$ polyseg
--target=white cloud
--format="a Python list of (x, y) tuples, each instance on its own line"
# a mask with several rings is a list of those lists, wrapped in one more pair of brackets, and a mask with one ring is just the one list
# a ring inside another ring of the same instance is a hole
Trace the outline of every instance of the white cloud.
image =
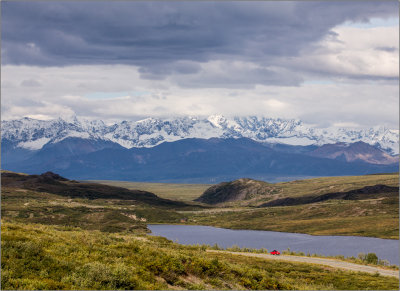
[(287, 103), (286, 105), (285, 103), (275, 99), (270, 99), (263, 102), (269, 107), (276, 110), (281, 110), (287, 107)]
[[(287, 118), (299, 118), (307, 122), (322, 126), (365, 126), (384, 125), (398, 129), (399, 108), (399, 92), (398, 83), (394, 81), (399, 75), (399, 27), (358, 27), (340, 26), (334, 28), (331, 34), (315, 45), (313, 51), (303, 52), (297, 57), (289, 59), (280, 59), (273, 64), (254, 63), (237, 60), (216, 60), (203, 63), (180, 64), (179, 70), (174, 69), (162, 79), (144, 79), (139, 67), (127, 65), (87, 65), (56, 67), (17, 66), (13, 65), (2, 66), (2, 119), (13, 119), (25, 116), (41, 119), (46, 119), (75, 114), (88, 118), (96, 118), (108, 120), (137, 119), (144, 117), (165, 117), (175, 115), (209, 115), (214, 114), (235, 115), (258, 115)], [(302, 77), (306, 80), (299, 86), (287, 86), (288, 82), (299, 83)], [(279, 79), (286, 79), (283, 83)]]
[[(11, 66), (2, 67), (2, 119), (10, 119), (28, 116), (46, 119), (69, 115), (75, 113), (86, 118), (110, 120), (132, 119), (133, 120), (145, 117), (166, 117), (174, 115), (202, 115), (221, 114), (229, 116), (234, 115), (258, 115), (287, 118), (299, 118), (306, 122), (322, 126), (337, 124), (358, 124), (362, 127), (384, 125), (394, 128), (398, 128), (398, 97), (399, 93), (397, 83), (384, 81), (309, 82), (297, 87), (257, 85), (253, 88), (192, 88), (180, 87), (169, 80), (144, 80), (140, 78), (137, 67), (108, 65), (56, 67), (43, 67)], [(29, 87), (21, 86), (22, 81), (31, 79), (40, 80), (41, 87)], [(93, 94), (104, 98), (88, 98)], [(130, 91), (129, 95), (120, 93)], [(103, 96), (98, 92), (104, 92)]]
[(341, 79), (352, 78), (362, 79), (367, 78), (373, 79), (386, 78), (399, 78), (399, 27), (381, 27), (363, 28), (343, 26), (339, 26), (332, 29), (332, 33), (315, 45), (314, 50), (308, 51), (303, 51), (300, 57), (292, 59), (290, 65), (298, 69), (303, 69), (317, 75), (324, 74), (333, 78), (337, 78)]

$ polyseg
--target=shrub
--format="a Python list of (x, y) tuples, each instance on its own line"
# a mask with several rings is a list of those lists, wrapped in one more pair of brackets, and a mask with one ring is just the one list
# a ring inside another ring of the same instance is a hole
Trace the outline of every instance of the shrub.
[(362, 253), (360, 253), (359, 252), (358, 257), (362, 262), (369, 264), (378, 264), (379, 260), (376, 254), (374, 253), (370, 253), (366, 254)]
[(215, 250), (221, 250), (221, 249), (216, 242), (211, 248)]
[(378, 264), (384, 266), (390, 266), (390, 262), (386, 260), (379, 260)]
[(378, 258), (376, 254), (374, 253), (368, 253), (366, 256), (365, 261), (368, 263), (373, 264), (377, 264), (378, 262)]

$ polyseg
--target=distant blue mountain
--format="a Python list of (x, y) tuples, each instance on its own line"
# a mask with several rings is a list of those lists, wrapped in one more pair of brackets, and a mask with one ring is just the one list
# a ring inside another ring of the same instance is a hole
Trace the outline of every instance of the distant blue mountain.
[(192, 138), (179, 140), (174, 142), (166, 142), (150, 148), (134, 148), (128, 149), (110, 141), (78, 138), (67, 138), (57, 143), (49, 144), (38, 150), (23, 152), (17, 152), (22, 150), (10, 143), (2, 143), (2, 169), (32, 174), (51, 171), (72, 179), (107, 179), (137, 181), (166, 182), (217, 182), (245, 177), (268, 180), (268, 177), (291, 176), (314, 176), (357, 175), (398, 171), (398, 163), (388, 164), (373, 164), (360, 160), (348, 161), (342, 158), (326, 158), (309, 154), (319, 149), (315, 146), (302, 147), (298, 146), (267, 146), (247, 138), (232, 138), (222, 139), (218, 138), (202, 139)]

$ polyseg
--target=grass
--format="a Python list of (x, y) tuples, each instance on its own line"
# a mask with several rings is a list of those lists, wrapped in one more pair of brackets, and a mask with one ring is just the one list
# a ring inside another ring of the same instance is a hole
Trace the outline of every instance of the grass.
[(67, 227), (9, 222), (2, 221), (1, 283), (3, 289), (50, 289), (54, 290), (93, 289), (123, 290), (144, 289), (258, 289), (337, 290), (364, 290), (371, 289), (376, 290), (397, 289), (399, 282), (397, 278), (374, 275), (358, 272), (349, 272), (311, 264), (273, 261), (255, 258), (240, 257), (228, 254), (210, 254), (200, 247), (179, 245), (163, 238), (127, 233), (111, 233)]
[(213, 185), (207, 184), (182, 184), (160, 183), (133, 182), (122, 181), (100, 180), (94, 180), (89, 182), (91, 182), (103, 184), (112, 186), (121, 187), (133, 190), (139, 190), (151, 192), (156, 194), (157, 196), (168, 199), (184, 201), (192, 201), (197, 198), (208, 188)]

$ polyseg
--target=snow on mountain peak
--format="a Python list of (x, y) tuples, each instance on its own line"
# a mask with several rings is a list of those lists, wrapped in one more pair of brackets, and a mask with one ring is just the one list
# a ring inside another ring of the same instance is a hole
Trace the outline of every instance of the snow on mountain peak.
[(88, 120), (75, 116), (46, 121), (29, 118), (1, 122), (2, 128), (2, 140), (7, 140), (19, 147), (33, 150), (38, 149), (48, 143), (55, 143), (69, 137), (77, 137), (89, 139), (100, 139), (117, 143), (126, 148), (137, 147), (151, 147), (167, 141), (174, 141), (186, 138), (235, 138), (246, 137), (260, 142), (281, 143), (295, 145), (307, 145), (314, 144), (319, 145), (339, 142), (350, 143), (361, 141), (381, 148), (391, 154), (399, 154), (399, 130), (386, 128), (381, 126), (365, 129), (338, 128), (334, 127), (326, 128), (316, 128), (308, 125), (297, 119), (276, 119), (256, 116), (227, 118), (221, 115), (212, 115), (205, 118), (199, 117), (184, 117), (164, 119), (148, 118), (137, 121), (124, 121), (107, 126), (102, 120)]
[(216, 127), (221, 128), (223, 127), (222, 124), (225, 124), (227, 120), (226, 119), (224, 116), (220, 115), (212, 115), (207, 118), (207, 119), (210, 123)]

